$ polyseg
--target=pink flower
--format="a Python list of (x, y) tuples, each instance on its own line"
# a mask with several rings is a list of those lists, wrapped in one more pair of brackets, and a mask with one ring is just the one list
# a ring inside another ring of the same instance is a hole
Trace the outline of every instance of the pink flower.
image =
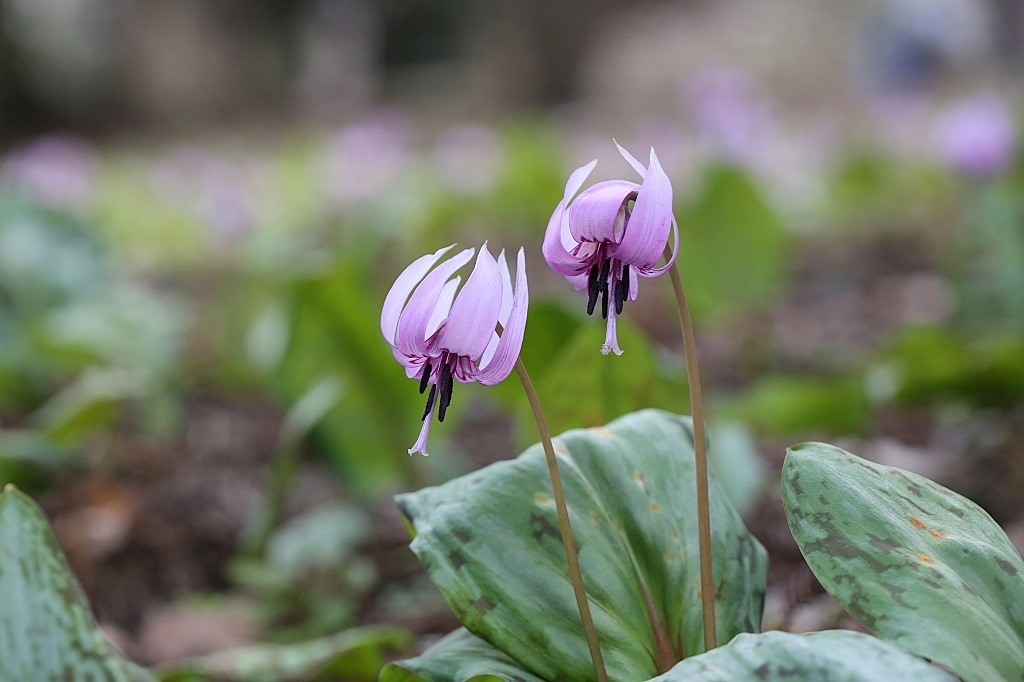
[[(496, 385), (510, 374), (518, 358), (524, 336), (528, 304), (528, 292), (523, 249), (518, 252), (516, 282), (514, 292), (503, 250), (495, 261), (485, 245), (481, 247), (474, 269), (462, 289), (456, 294), (461, 278), (452, 276), (472, 258), (475, 249), (467, 249), (434, 267), (451, 246), (417, 259), (400, 274), (385, 299), (381, 317), (381, 329), (396, 358), (406, 369), (407, 377), (419, 379), (421, 394), (430, 388), (422, 419), (423, 425), (418, 439), (409, 452), (427, 455), (426, 444), (434, 411), (442, 422), (451, 400), (454, 381)], [(495, 329), (501, 324), (500, 336)]]
[[(621, 314), (625, 300), (637, 300), (637, 283), (631, 273), (643, 277), (657, 277), (673, 266), (678, 252), (678, 227), (672, 212), (672, 185), (651, 148), (649, 167), (645, 169), (636, 159), (616, 143), (620, 153), (641, 176), (642, 184), (621, 180), (604, 181), (591, 186), (571, 201), (596, 164), (596, 160), (574, 171), (569, 178), (562, 201), (557, 205), (547, 227), (543, 245), (543, 255), (552, 269), (565, 276), (576, 289), (588, 291), (587, 314), (593, 314), (599, 297), (602, 304), (602, 317), (608, 319), (606, 337), (601, 353), (621, 353), (616, 336), (616, 315)], [(655, 267), (665, 250), (671, 230), (676, 246), (666, 265)]]

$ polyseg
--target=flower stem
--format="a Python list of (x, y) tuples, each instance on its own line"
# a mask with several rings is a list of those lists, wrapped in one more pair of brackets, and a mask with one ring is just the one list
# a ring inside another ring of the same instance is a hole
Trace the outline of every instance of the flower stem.
[[(683, 338), (693, 424), (697, 494), (698, 530), (704, 641), (705, 651), (709, 651), (717, 646), (715, 611), (715, 595), (711, 549), (711, 534), (709, 504), (708, 475), (703, 407), (693, 328), (687, 303), (677, 266), (668, 269), (675, 296)], [(666, 247), (666, 260), (671, 256), (670, 248)]]
[(517, 359), (515, 368), (531, 406), (540, 436), (548, 467), (569, 571), (576, 600), (598, 682), (608, 682), (608, 678), (591, 614), (578, 561), (575, 542), (572, 534), (564, 492), (554, 450), (538, 397), (526, 369), (521, 360)]

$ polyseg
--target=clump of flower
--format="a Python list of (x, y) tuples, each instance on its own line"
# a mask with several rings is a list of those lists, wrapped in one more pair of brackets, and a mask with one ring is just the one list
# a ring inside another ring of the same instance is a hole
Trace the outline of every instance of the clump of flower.
[(514, 290), (503, 250), (496, 261), (490, 254), (485, 243), (481, 248), (473, 271), (460, 291), (461, 277), (453, 275), (473, 257), (474, 249), (467, 249), (434, 267), (451, 246), (417, 259), (400, 274), (385, 299), (381, 317), (381, 329), (396, 358), (406, 369), (407, 376), (418, 380), (421, 394), (429, 390), (422, 418), (423, 424), (419, 437), (409, 452), (427, 455), (426, 445), (433, 414), (443, 421), (451, 401), (454, 382), (494, 385), (505, 379), (515, 366), (522, 344), (527, 316), (528, 292), (523, 249), (518, 252), (516, 280)]
[[(573, 198), (595, 166), (596, 160), (574, 171), (569, 177), (562, 200), (556, 207), (547, 226), (543, 246), (544, 257), (553, 270), (564, 276), (578, 290), (588, 290), (587, 312), (592, 315), (600, 301), (602, 318), (607, 319), (606, 339), (601, 352), (621, 354), (616, 335), (616, 316), (622, 313), (625, 301), (635, 301), (638, 293), (638, 277), (657, 277), (674, 265), (678, 249), (678, 227), (672, 212), (672, 186), (652, 147), (647, 169), (617, 143), (618, 150), (643, 179), (641, 184), (623, 180), (610, 180), (597, 183)], [(670, 232), (675, 234), (676, 248), (663, 266), (655, 267), (666, 249)]]

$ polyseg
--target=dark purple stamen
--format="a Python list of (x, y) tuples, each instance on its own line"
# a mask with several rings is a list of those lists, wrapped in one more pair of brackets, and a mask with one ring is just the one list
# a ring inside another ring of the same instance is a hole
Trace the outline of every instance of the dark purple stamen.
[(614, 291), (614, 297), (615, 311), (618, 316), (622, 313), (625, 296), (625, 284), (623, 280), (619, 280), (615, 282)]
[(609, 290), (608, 279), (610, 271), (611, 260), (607, 259), (603, 263), (599, 277), (602, 300), (602, 318), (607, 320), (609, 308)]
[(599, 296), (600, 290), (598, 277), (599, 269), (596, 263), (590, 268), (588, 283), (588, 295), (587, 314), (592, 316)]
[(431, 385), (431, 389), (426, 402), (426, 406), (422, 418), (421, 416), (421, 421), (425, 420), (429, 414), (433, 406), (436, 397), (437, 391), (437, 384)]
[(439, 383), (440, 399), (438, 409), (438, 421), (443, 423), (448, 406), (451, 401), (454, 382), (449, 362), (445, 362), (442, 367), (439, 379)]
[(623, 302), (629, 297), (630, 288), (629, 265), (624, 263), (623, 268), (622, 276), (623, 288)]
[(419, 393), (423, 394), (428, 384), (431, 372), (431, 364), (428, 360), (425, 364), (420, 382), (419, 389)]

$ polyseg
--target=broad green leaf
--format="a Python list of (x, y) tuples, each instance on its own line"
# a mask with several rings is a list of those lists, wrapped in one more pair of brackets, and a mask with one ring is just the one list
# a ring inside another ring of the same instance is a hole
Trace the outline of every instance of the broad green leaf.
[(1016, 682), (1024, 678), (1024, 561), (998, 525), (976, 504), (922, 477), (898, 469), (878, 465), (826, 444), (808, 443), (790, 449), (783, 470), (783, 497), (791, 530), (807, 562), (823, 586), (853, 616), (882, 639), (953, 670), (967, 682)]
[(382, 670), (379, 682), (544, 682), (543, 679), (524, 670), (505, 654), (485, 641), (475, 636), (463, 627), (443, 638), (420, 656), (390, 664)]
[[(625, 416), (603, 428), (569, 431), (554, 439), (583, 574), (610, 677), (615, 680), (646, 679), (703, 650), (692, 433), (689, 419), (656, 410), (646, 410)], [(462, 623), (536, 675), (549, 680), (591, 680), (594, 674), (569, 580), (546, 463), (539, 444), (515, 459), (498, 463), (438, 487), (398, 496), (397, 503), (417, 532), (411, 546)], [(723, 643), (740, 633), (757, 631), (761, 617), (767, 569), (765, 551), (747, 530), (715, 479), (710, 488), (718, 632)]]
[(402, 629), (384, 626), (370, 626), (350, 630), (312, 641), (289, 645), (267, 644), (246, 646), (188, 660), (159, 671), (161, 682), (200, 682), (206, 680), (216, 680), (220, 682), (310, 682), (323, 679), (342, 679), (348, 682), (370, 682), (376, 679), (389, 651), (407, 651), (412, 648), (413, 639), (410, 633)]
[(71, 571), (43, 513), (30, 498), (10, 486), (0, 495), (0, 680), (46, 682), (152, 682), (152, 676), (123, 657), (106, 639), (96, 625), (84, 593)]
[(878, 682), (882, 680), (925, 682), (956, 682), (953, 675), (874, 637), (850, 631), (834, 630), (797, 635), (781, 632), (772, 632), (756, 635), (741, 634), (728, 644), (712, 651), (683, 661), (666, 674), (649, 682)]

